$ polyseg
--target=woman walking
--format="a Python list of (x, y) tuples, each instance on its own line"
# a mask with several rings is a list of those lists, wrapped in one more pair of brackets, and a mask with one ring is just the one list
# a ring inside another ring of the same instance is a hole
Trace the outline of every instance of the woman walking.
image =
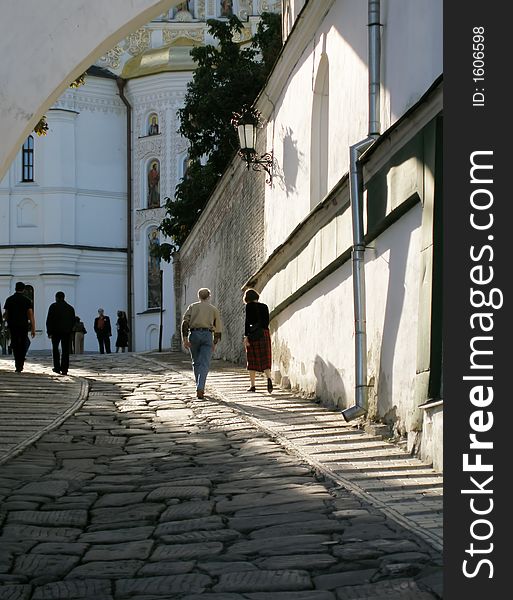
[(121, 349), (124, 353), (128, 346), (128, 332), (129, 334), (128, 322), (125, 311), (117, 310), (117, 320), (116, 324), (117, 330), (116, 349), (116, 353)]
[(77, 315), (75, 318), (75, 323), (73, 327), (73, 333), (72, 338), (74, 342), (73, 348), (75, 354), (83, 354), (84, 350), (84, 337), (87, 332), (84, 324), (81, 320)]
[(249, 372), (250, 380), (250, 388), (246, 391), (251, 392), (256, 392), (256, 372), (263, 372), (267, 378), (267, 389), (270, 394), (273, 390), (273, 386), (271, 378), (271, 365), (272, 361), (271, 350), (271, 341), (269, 331), (269, 310), (266, 304), (259, 302), (259, 294), (253, 289), (249, 289), (245, 292), (244, 299), (246, 306), (245, 329), (244, 344), (247, 356), (247, 368)]

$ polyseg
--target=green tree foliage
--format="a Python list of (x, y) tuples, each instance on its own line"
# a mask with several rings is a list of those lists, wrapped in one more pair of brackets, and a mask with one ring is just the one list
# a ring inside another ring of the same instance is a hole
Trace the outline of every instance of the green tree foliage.
[(171, 240), (172, 244), (161, 244), (161, 256), (168, 261), (172, 253), (183, 243), (197, 220), (220, 177), (238, 148), (237, 134), (231, 123), (233, 113), (239, 112), (244, 105), (252, 105), (264, 85), (281, 48), (281, 20), (279, 14), (263, 13), (257, 31), (250, 46), (243, 48), (234, 39), (242, 30), (242, 22), (234, 15), (228, 21), (208, 20), (209, 32), (220, 44), (194, 48), (191, 53), (197, 65), (192, 81), (188, 85), (183, 108), (178, 111), (180, 123), (179, 133), (189, 141), (189, 166), (186, 174), (176, 188), (174, 199), (167, 199), (166, 205), (167, 215), (159, 227)]

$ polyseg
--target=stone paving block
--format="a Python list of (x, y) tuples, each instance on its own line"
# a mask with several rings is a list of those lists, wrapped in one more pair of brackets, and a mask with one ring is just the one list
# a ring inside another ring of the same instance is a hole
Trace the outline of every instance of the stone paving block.
[(374, 540), (368, 540), (364, 542), (345, 542), (340, 545), (332, 547), (332, 551), (335, 556), (349, 560), (359, 560), (365, 558), (375, 558), (387, 554), (392, 554), (398, 552), (415, 552), (419, 550), (419, 546), (411, 540), (389, 539), (382, 540), (376, 539)]
[(246, 600), (246, 595), (237, 594), (233, 593), (205, 593), (203, 594), (193, 594), (187, 595), (182, 597), (181, 600)]
[(71, 555), (77, 555), (82, 556), (88, 547), (88, 544), (84, 543), (73, 542), (67, 543), (46, 542), (37, 544), (31, 551), (31, 553), (48, 555), (52, 554)]
[(372, 540), (378, 538), (389, 538), (394, 536), (395, 530), (390, 529), (387, 525), (376, 525), (371, 524), (366, 526), (357, 526), (347, 527), (342, 534), (342, 539), (345, 541), (349, 541)]
[(396, 580), (394, 581), (389, 581), (363, 585), (359, 585), (337, 589), (337, 600), (383, 600), (386, 598), (392, 598), (395, 600), (435, 600), (435, 596), (427, 592), (421, 590), (413, 580)]
[(307, 534), (303, 535), (291, 536), (287, 538), (268, 538), (237, 542), (229, 546), (229, 551), (234, 554), (239, 554), (243, 555), (250, 554), (267, 554), (271, 551), (278, 552), (281, 554), (292, 554), (301, 549), (301, 551), (307, 553), (313, 548), (318, 552), (324, 549), (322, 545), (323, 542), (330, 541), (331, 537), (327, 535), (315, 534)]
[(228, 519), (228, 523), (230, 527), (239, 531), (244, 532), (254, 531), (263, 528), (286, 523), (302, 522), (316, 519), (320, 516), (318, 512), (291, 512), (283, 514), (270, 515), (259, 517), (255, 516), (249, 517), (236, 517)]
[(205, 543), (173, 544), (157, 546), (150, 558), (151, 561), (158, 561), (188, 559), (214, 556), (220, 554), (224, 548), (222, 542), (207, 542)]
[(29, 600), (31, 595), (31, 591), (32, 587), (30, 585), (16, 584), (8, 584), (0, 586), (0, 600)]
[(159, 537), (166, 535), (195, 531), (218, 529), (225, 526), (221, 517), (216, 515), (193, 519), (187, 519), (175, 521), (169, 521), (158, 525), (155, 530), (155, 535)]
[(45, 583), (55, 579), (63, 578), (81, 559), (77, 556), (72, 556), (52, 554), (51, 555), (37, 554), (26, 554), (17, 557), (15, 561), (13, 572), (19, 574), (30, 577), (31, 583)]
[(415, 552), (398, 552), (391, 554), (384, 555), (381, 560), (381, 565), (387, 565), (390, 563), (424, 563), (428, 562), (432, 559), (427, 553)]
[(288, 592), (254, 593), (245, 594), (244, 598), (248, 600), (336, 600), (334, 593), (326, 590), (311, 590), (307, 591)]
[(336, 564), (338, 560), (330, 554), (312, 553), (308, 554), (300, 554), (273, 556), (272, 558), (258, 559), (254, 562), (259, 568), (268, 569), (290, 569), (317, 570), (326, 569)]
[(164, 504), (148, 503), (141, 503), (125, 507), (121, 511), (117, 508), (100, 508), (91, 510), (91, 523), (96, 524), (100, 524), (133, 521), (156, 520), (164, 509)]
[(348, 526), (333, 519), (324, 518), (326, 519), (314, 519), (310, 521), (283, 525), (277, 525), (256, 530), (249, 534), (250, 539), (272, 538), (285, 536), (315, 533), (339, 533), (344, 531)]
[(184, 499), (203, 498), (208, 498), (210, 491), (209, 487), (205, 486), (164, 486), (156, 489), (149, 493), (148, 500), (160, 500), (172, 498)]
[(18, 540), (40, 540), (58, 542), (64, 542), (75, 541), (82, 531), (80, 529), (57, 527), (47, 527), (18, 524), (8, 524), (4, 526), (2, 533), (2, 538)]
[(163, 561), (155, 563), (147, 563), (137, 573), (138, 577), (153, 576), (164, 576), (188, 573), (192, 571), (196, 564), (195, 561), (170, 561)]
[(90, 579), (86, 580), (68, 581), (49, 583), (35, 588), (32, 600), (90, 600), (94, 598), (94, 600), (112, 600), (110, 581)]
[(160, 540), (166, 543), (176, 544), (205, 541), (203, 542), (212, 541), (218, 541), (227, 542), (235, 540), (242, 537), (239, 532), (231, 529), (214, 529), (216, 530), (200, 531), (194, 531), (178, 534), (160, 536)]
[(198, 593), (203, 591), (213, 581), (209, 576), (202, 574), (182, 574), (173, 576), (149, 577), (138, 579), (128, 579), (116, 581), (115, 586), (116, 594), (116, 598), (126, 598), (135, 597), (139, 598), (144, 595), (162, 595), (166, 594), (172, 597), (173, 594), (192, 593)]
[(120, 493), (107, 493), (100, 497), (94, 504), (94, 508), (111, 507), (117, 507), (140, 503), (143, 501), (147, 494), (147, 492), (122, 492)]
[(321, 589), (333, 590), (347, 586), (353, 586), (370, 582), (373, 576), (376, 572), (376, 569), (363, 569), (361, 570), (349, 571), (337, 573), (333, 573), (317, 576), (313, 578), (314, 582), (316, 588)]
[(127, 542), (116, 544), (111, 544), (93, 545), (86, 553), (83, 558), (83, 562), (94, 561), (125, 560), (145, 560), (149, 556), (154, 543), (151, 539), (150, 540)]
[(190, 519), (192, 517), (204, 517), (211, 515), (215, 504), (214, 501), (190, 501), (168, 507), (160, 516), (160, 523), (165, 522)]
[(87, 523), (87, 511), (83, 510), (55, 510), (53, 511), (14, 511), (9, 513), (7, 519), (7, 523), (18, 523), (32, 525), (46, 525), (60, 527), (84, 527)]
[(136, 526), (122, 529), (109, 529), (82, 533), (78, 540), (85, 543), (95, 544), (114, 544), (118, 543), (144, 540), (148, 539), (152, 534), (154, 530), (154, 526), (143, 526), (141, 527)]
[(66, 481), (38, 481), (31, 483), (29, 483), (16, 490), (18, 495), (29, 495), (56, 498), (64, 495), (68, 489), (69, 485)]
[(310, 576), (306, 571), (296, 570), (279, 570), (257, 571), (259, 570), (230, 573), (224, 573), (220, 574), (218, 583), (212, 587), (213, 591), (230, 592), (244, 592), (267, 591), (273, 592), (311, 589), (313, 586)]
[(226, 573), (253, 571), (258, 570), (257, 566), (250, 562), (246, 561), (219, 561), (221, 562), (212, 561), (206, 562), (202, 560), (202, 569), (212, 576), (217, 576)]
[(144, 564), (144, 562), (139, 560), (112, 560), (108, 561), (93, 561), (85, 564), (81, 564), (77, 566), (67, 575), (66, 580), (73, 579), (107, 579), (128, 578), (133, 577)]
[(274, 504), (263, 506), (257, 506), (236, 511), (233, 516), (234, 518), (243, 517), (260, 517), (272, 515), (287, 514), (294, 512), (326, 511), (326, 504), (321, 500), (310, 500), (304, 501), (300, 500), (294, 501), (289, 501), (282, 504)]

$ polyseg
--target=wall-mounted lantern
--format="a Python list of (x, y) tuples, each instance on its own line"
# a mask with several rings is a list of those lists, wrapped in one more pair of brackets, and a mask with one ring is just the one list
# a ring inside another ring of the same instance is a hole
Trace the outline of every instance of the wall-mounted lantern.
[(240, 149), (238, 153), (241, 158), (246, 161), (247, 170), (251, 168), (256, 171), (264, 170), (267, 174), (266, 183), (272, 186), (272, 175), (274, 161), (273, 152), (264, 154), (258, 157), (256, 150), (256, 145), (257, 129), (260, 125), (260, 113), (252, 108), (244, 107), (240, 113), (234, 113), (231, 123), (237, 130), (239, 139)]

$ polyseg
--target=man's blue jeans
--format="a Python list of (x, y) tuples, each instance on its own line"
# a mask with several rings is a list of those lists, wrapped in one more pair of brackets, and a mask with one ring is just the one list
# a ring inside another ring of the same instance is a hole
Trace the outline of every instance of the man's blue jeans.
[(189, 339), (191, 346), (190, 350), (192, 359), (192, 364), (195, 377), (197, 390), (204, 390), (211, 360), (213, 344), (213, 336), (211, 331), (205, 330), (196, 330), (190, 332)]

